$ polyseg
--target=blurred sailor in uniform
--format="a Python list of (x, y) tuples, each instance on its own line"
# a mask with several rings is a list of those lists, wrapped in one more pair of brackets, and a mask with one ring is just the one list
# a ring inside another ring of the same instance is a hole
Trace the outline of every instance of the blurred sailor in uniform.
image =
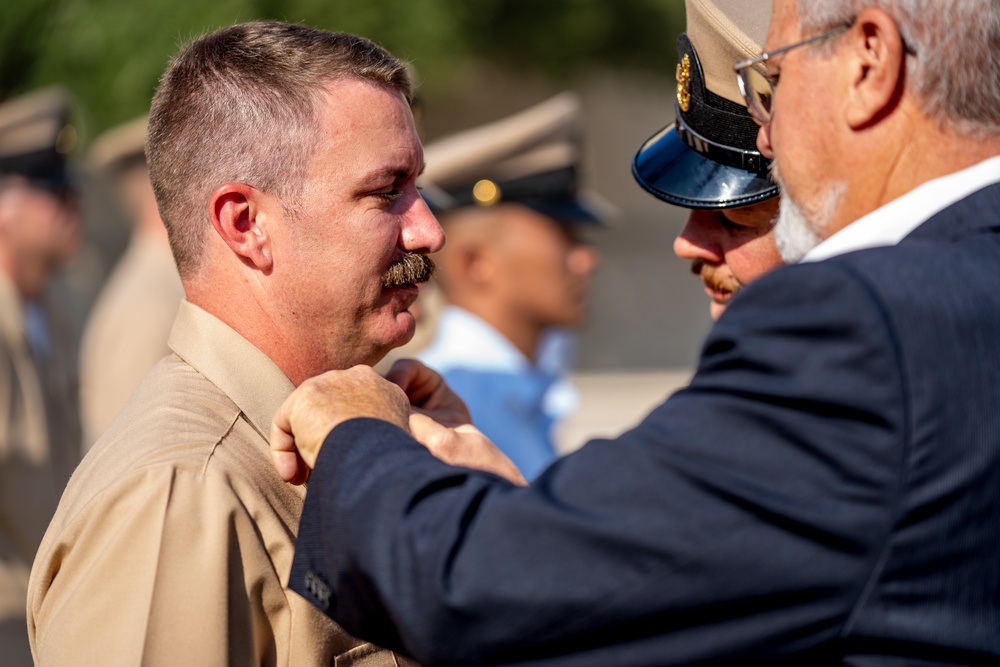
[(75, 197), (66, 169), (65, 158), (76, 142), (76, 132), (68, 122), (69, 98), (63, 90), (51, 87), (0, 104), (0, 654), (4, 666), (32, 665), (25, 620), (28, 578), (32, 560), (65, 485), (79, 457), (79, 441), (75, 408), (66, 406), (67, 394), (74, 390), (52, 381), (61, 374), (49, 366), (52, 360), (52, 338), (37, 300), (42, 297), (50, 278), (75, 252), (81, 243), (81, 223)]
[(439, 372), (467, 404), (477, 426), (502, 449), (530, 480), (556, 456), (551, 436), (552, 426), (575, 407), (576, 393), (572, 386), (539, 357), (546, 335), (561, 327), (578, 327), (584, 320), (592, 273), (598, 264), (598, 252), (583, 239), (582, 228), (605, 224), (611, 206), (579, 187), (582, 138), (580, 101), (573, 93), (564, 93), (513, 116), (444, 138), (426, 147), (425, 193), (445, 229), (448, 244), (435, 260), (440, 267), (436, 278), (447, 303), (438, 319), (435, 339), (416, 357)]
[(144, 156), (147, 120), (145, 116), (108, 130), (94, 142), (90, 151), (90, 165), (106, 176), (133, 226), (126, 251), (108, 278), (89, 316), (82, 340), (80, 365), (81, 403), (85, 447), (89, 448), (105, 430), (149, 369), (160, 359), (170, 353), (167, 340), (184, 293), (182, 284), (170, 250), (166, 229), (159, 215)]

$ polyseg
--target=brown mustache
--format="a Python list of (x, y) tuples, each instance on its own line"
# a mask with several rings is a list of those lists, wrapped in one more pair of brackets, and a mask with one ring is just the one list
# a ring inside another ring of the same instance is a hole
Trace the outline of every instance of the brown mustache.
[(703, 282), (710, 288), (716, 291), (725, 292), (737, 292), (742, 286), (738, 281), (730, 279), (724, 279), (717, 274), (715, 268), (701, 259), (695, 259), (692, 263), (691, 268), (691, 272), (695, 275), (699, 276)]
[(417, 253), (407, 252), (402, 258), (388, 268), (383, 278), (382, 285), (387, 288), (394, 287), (400, 287), (425, 282), (432, 276), (436, 268), (434, 263), (428, 256)]

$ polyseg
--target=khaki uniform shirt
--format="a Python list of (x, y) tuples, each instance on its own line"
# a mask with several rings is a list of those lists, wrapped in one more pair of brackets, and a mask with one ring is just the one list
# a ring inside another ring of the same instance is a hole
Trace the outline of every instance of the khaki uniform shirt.
[(156, 365), (81, 464), (68, 485), (33, 566), (28, 597), (28, 630), (34, 656), (38, 665), (329, 665), (403, 665), (413, 663), (349, 636), (311, 604), (286, 588), (305, 490), (282, 482), (271, 465), (267, 439), (273, 414), (294, 387), (270, 359), (225, 324), (194, 305), (183, 301), (169, 340), (174, 353)]
[(80, 398), (85, 447), (89, 448), (112, 421), (146, 373), (169, 351), (167, 340), (184, 292), (169, 247), (164, 239), (136, 229), (125, 253), (108, 279), (88, 319), (81, 345), (80, 372)]
[(77, 457), (76, 443), (62, 438), (50, 443), (50, 432), (54, 431), (47, 419), (46, 385), (29, 348), (24, 331), (24, 309), (14, 287), (6, 277), (0, 276), (0, 657), (0, 663), (7, 667), (32, 664), (25, 627), (25, 604), (31, 563)]

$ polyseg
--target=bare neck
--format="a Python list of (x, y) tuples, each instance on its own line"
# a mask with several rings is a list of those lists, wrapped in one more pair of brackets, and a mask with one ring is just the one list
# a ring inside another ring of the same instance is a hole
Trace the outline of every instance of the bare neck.
[(1000, 155), (1000, 136), (961, 134), (949, 128), (943, 128), (919, 112), (909, 109), (905, 116), (905, 120), (890, 131), (868, 137), (859, 134), (852, 156), (843, 161), (848, 187), (848, 193), (833, 232), (930, 181), (965, 169), (991, 157)]
[(484, 298), (470, 298), (466, 295), (456, 295), (450, 299), (453, 304), (475, 315), (486, 322), (494, 328), (526, 357), (533, 364), (544, 328), (515, 313), (511, 313), (509, 308), (505, 308), (495, 300)]
[(255, 298), (256, 290), (254, 285), (247, 284), (245, 276), (237, 275), (227, 279), (200, 274), (194, 277), (183, 278), (186, 299), (225, 323), (269, 357), (285, 374), (295, 386), (311, 375), (293, 353), (298, 347), (297, 342), (288, 339), (279, 323), (275, 321), (259, 299)]

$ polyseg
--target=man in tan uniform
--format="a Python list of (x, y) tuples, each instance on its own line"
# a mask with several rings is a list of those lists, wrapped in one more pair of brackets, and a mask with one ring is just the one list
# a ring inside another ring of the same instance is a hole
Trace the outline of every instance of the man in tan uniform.
[(170, 352), (167, 342), (171, 327), (184, 294), (149, 179), (144, 153), (147, 118), (141, 117), (110, 130), (96, 139), (89, 152), (91, 165), (107, 177), (133, 226), (127, 249), (109, 277), (89, 316), (81, 344), (80, 367), (80, 397), (85, 447), (89, 448), (113, 420), (143, 377), (157, 361)]
[(29, 588), (29, 635), (38, 665), (245, 665), (402, 665), (410, 661), (352, 638), (286, 587), (304, 492), (283, 483), (269, 463), (268, 435), (271, 416), (296, 384), (324, 370), (373, 363), (412, 335), (415, 322), (407, 310), (432, 267), (425, 255), (443, 246), (443, 233), (415, 187), (424, 159), (407, 100), (410, 84), (403, 64), (365, 38), (261, 21), (225, 28), (187, 45), (166, 71), (152, 104), (146, 144), (150, 175), (186, 293), (169, 339), (172, 354), (154, 367), (75, 473), (40, 548)]
[(57, 504), (61, 492), (79, 456), (79, 443), (61, 432), (53, 402), (55, 393), (48, 383), (52, 376), (28, 335), (28, 305), (41, 296), (53, 272), (70, 257), (80, 243), (80, 218), (70, 189), (64, 159), (75, 140), (68, 122), (68, 96), (60, 89), (46, 89), (0, 104), (0, 662), (6, 667), (32, 664), (24, 623), (29, 570), (37, 548)]

